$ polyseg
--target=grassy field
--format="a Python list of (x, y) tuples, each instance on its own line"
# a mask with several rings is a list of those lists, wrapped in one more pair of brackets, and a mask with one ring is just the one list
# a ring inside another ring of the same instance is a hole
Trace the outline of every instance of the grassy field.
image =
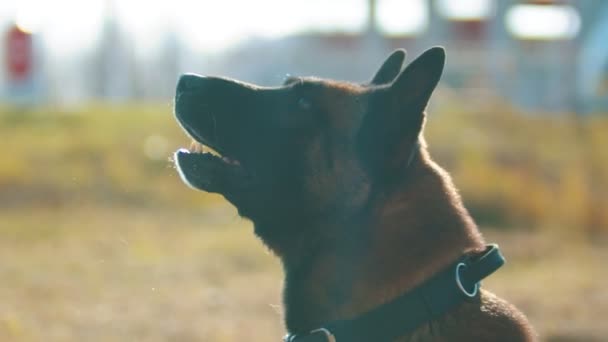
[[(167, 158), (176, 147), (187, 145), (188, 140), (172, 121), (170, 104), (152, 106), (90, 107), (69, 112), (46, 108), (30, 111), (0, 110), (0, 131), (5, 153), (0, 162), (0, 341), (279, 341), (284, 332), (281, 323), (281, 271), (277, 260), (254, 238), (250, 223), (240, 218), (221, 198), (192, 191), (181, 184)], [(483, 284), (524, 309), (545, 341), (602, 341), (608, 333), (604, 320), (608, 315), (608, 272), (604, 264), (608, 257), (608, 196), (607, 119), (595, 119), (574, 124), (570, 118), (523, 117), (507, 109), (502, 114), (468, 113), (452, 108), (450, 113), (430, 118), (427, 135), (433, 153), (452, 173), (488, 241), (499, 242), (509, 260), (507, 266)]]

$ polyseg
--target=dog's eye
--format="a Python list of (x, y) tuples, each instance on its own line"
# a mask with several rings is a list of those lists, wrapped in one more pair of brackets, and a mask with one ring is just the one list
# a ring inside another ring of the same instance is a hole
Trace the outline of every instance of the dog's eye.
[(304, 98), (299, 98), (298, 102), (297, 103), (299, 108), (303, 110), (310, 110), (312, 106), (312, 104), (308, 99)]

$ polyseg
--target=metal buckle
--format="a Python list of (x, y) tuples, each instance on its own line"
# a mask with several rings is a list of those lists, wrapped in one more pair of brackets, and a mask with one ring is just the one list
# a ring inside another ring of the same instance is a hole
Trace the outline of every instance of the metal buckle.
[(460, 272), (461, 268), (466, 268), (467, 266), (466, 264), (461, 262), (456, 265), (455, 272), (455, 276), (456, 284), (463, 294), (470, 298), (472, 298), (476, 296), (478, 292), (479, 287), (479, 283), (475, 283), (472, 291), (467, 291), (464, 287), (461, 280), (460, 276)]

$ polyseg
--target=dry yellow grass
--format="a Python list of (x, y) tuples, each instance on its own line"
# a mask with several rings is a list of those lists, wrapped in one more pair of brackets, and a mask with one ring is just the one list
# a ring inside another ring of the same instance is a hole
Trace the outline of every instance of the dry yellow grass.
[[(167, 159), (173, 149), (189, 142), (173, 121), (169, 103), (158, 106), (91, 107), (73, 112), (60, 112), (43, 108), (26, 112), (0, 108), (0, 131), (4, 152), (0, 162), (0, 341), (279, 341), (283, 333), (280, 310), (281, 271), (277, 260), (254, 238), (250, 224), (237, 216), (234, 210), (218, 197), (195, 192), (183, 186)], [(608, 273), (604, 264), (608, 257), (608, 207), (608, 155), (604, 147), (608, 142), (608, 120), (599, 118), (583, 122), (578, 131), (569, 119), (532, 118), (510, 113), (465, 113), (454, 108), (447, 114), (430, 118), (427, 134), (433, 155), (452, 172), (468, 206), (483, 225), (501, 228), (484, 231), (489, 241), (500, 243), (509, 261), (506, 267), (484, 283), (488, 288), (517, 304), (528, 314), (545, 341), (602, 341), (608, 333), (604, 320), (608, 315)]]
[[(280, 287), (282, 277), (278, 262), (253, 235), (250, 223), (239, 219), (228, 205), (210, 202), (200, 210), (161, 210), (157, 208), (80, 207), (24, 209), (1, 212), (0, 237), (0, 280), (0, 341), (279, 341), (282, 335)], [(608, 316), (608, 275), (604, 263), (608, 258), (607, 245), (593, 245), (584, 241), (547, 234), (487, 230), (487, 240), (500, 243), (508, 259), (508, 265), (484, 282), (487, 288), (512, 301), (527, 313), (544, 339), (563, 337), (571, 341), (601, 340), (608, 332), (602, 318)]]
[(226, 208), (222, 208), (222, 219), (213, 221), (217, 214), (203, 210), (199, 213), (169, 212), (133, 208), (74, 207), (49, 210), (40, 208), (33, 217), (30, 210), (2, 212), (3, 222), (0, 228), (0, 280), (0, 341), (229, 341), (248, 340), (281, 340), (280, 297), (281, 280), (276, 262), (255, 239), (245, 224)]
[(608, 317), (608, 291), (605, 285), (608, 281), (608, 270), (605, 266), (605, 260), (608, 260), (608, 246), (605, 242), (594, 244), (567, 233), (541, 233), (509, 232), (486, 230), (486, 240), (499, 243), (508, 260), (506, 266), (483, 282), (490, 290), (513, 302), (528, 315), (543, 340), (548, 341), (604, 341), (608, 333), (608, 327), (602, 323), (604, 317)]

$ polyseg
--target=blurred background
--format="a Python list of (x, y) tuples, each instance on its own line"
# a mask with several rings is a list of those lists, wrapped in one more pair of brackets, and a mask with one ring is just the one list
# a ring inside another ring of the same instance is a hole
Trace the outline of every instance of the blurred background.
[(251, 223), (244, 220), (220, 197), (193, 191), (182, 184), (168, 157), (190, 141), (172, 119), (172, 98), (178, 75), (185, 72), (227, 76), (264, 85), (279, 85), (288, 75), (309, 75), (355, 81), (367, 81), (392, 49), (406, 47), (409, 61), (430, 46), (444, 45), (449, 56), (444, 77), (430, 104), (426, 136), (435, 159), (451, 173), (467, 205), (488, 241), (500, 243), (509, 264), (484, 283), (493, 291), (515, 303), (528, 315), (544, 341), (603, 341), (607, 335), (608, 273), (605, 266), (608, 250), (608, 2), (599, 0), (559, 1), (470, 0), (337, 0), (329, 1), (231, 0), (213, 1), (11, 0), (0, 3), (0, 136), (5, 151), (0, 159), (0, 341), (279, 341), (284, 333), (281, 320), (281, 272), (279, 263), (252, 234)]

